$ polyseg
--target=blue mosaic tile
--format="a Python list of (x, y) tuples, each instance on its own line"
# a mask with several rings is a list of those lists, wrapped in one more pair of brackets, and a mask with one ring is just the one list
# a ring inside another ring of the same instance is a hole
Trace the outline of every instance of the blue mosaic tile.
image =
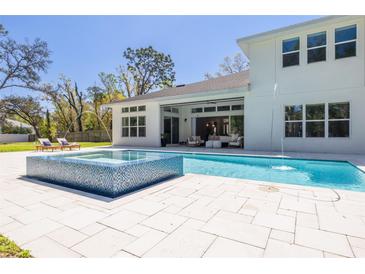
[[(132, 161), (126, 161), (120, 164), (81, 160), (76, 158), (68, 158), (63, 155), (59, 156), (27, 156), (26, 173), (27, 177), (36, 179), (50, 183), (81, 190), (113, 198), (129, 192), (155, 184), (165, 180), (183, 175), (183, 156), (169, 155), (163, 155), (158, 158)], [(76, 155), (83, 155), (83, 153), (77, 153)]]

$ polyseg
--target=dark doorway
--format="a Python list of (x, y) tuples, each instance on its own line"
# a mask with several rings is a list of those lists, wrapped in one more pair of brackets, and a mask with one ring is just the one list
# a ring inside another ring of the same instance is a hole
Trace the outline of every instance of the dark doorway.
[(164, 117), (164, 132), (167, 144), (178, 144), (179, 142), (179, 118), (175, 117)]
[(219, 136), (223, 136), (228, 135), (229, 116), (222, 116), (220, 117), (202, 117), (196, 118), (196, 135), (201, 137), (202, 139), (207, 140), (209, 135), (213, 135), (215, 132), (215, 135)]

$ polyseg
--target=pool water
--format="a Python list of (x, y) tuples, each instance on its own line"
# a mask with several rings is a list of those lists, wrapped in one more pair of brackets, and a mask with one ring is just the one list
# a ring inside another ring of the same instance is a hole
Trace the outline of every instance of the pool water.
[(167, 152), (132, 151), (115, 150), (111, 151), (99, 151), (90, 153), (66, 154), (62, 157), (68, 158), (73, 157), (86, 161), (118, 163), (128, 161), (137, 161), (145, 159), (157, 159), (162, 155), (166, 154), (183, 156), (184, 169), (184, 174), (189, 173), (210, 175), (244, 179), (310, 186), (322, 187), (360, 191), (365, 191), (365, 173), (350, 163), (345, 161), (301, 160), (303, 159), (288, 159), (264, 157), (244, 156), (237, 156), (210, 154), (177, 153)]

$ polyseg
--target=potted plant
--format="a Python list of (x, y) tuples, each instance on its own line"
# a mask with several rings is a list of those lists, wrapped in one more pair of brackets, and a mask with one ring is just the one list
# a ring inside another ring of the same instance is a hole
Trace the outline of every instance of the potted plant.
[(161, 147), (166, 147), (166, 144), (167, 134), (163, 133), (161, 135)]

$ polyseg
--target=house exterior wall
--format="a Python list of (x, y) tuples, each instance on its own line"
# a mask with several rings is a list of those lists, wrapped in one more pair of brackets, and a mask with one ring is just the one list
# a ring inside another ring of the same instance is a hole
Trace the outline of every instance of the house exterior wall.
[[(364, 16), (357, 17), (342, 17), (312, 25), (302, 26), (288, 30), (283, 33), (247, 42), (245, 46), (241, 45), (250, 60), (250, 76), (251, 90), (245, 97), (245, 150), (280, 150), (283, 139), (284, 150), (291, 151), (345, 153), (365, 153), (365, 129), (364, 125), (365, 111), (365, 99), (364, 40)], [(284, 117), (285, 105), (328, 103), (333, 102), (350, 102), (350, 138), (332, 138), (328, 137), (310, 138), (301, 137), (291, 138), (285, 138)], [(335, 28), (347, 26), (357, 24), (357, 52), (356, 56), (336, 60), (334, 41)], [(327, 32), (326, 61), (307, 64), (307, 35), (323, 31)], [(282, 40), (300, 36), (300, 62), (299, 66), (282, 67)]]
[[(112, 107), (113, 115), (113, 145), (146, 146), (160, 146), (160, 107), (158, 102), (129, 102), (131, 103), (120, 105), (122, 104), (117, 104)], [(122, 137), (122, 117), (129, 117), (132, 116), (146, 116), (146, 137)], [(131, 113), (122, 113), (122, 107), (141, 106), (146, 106), (146, 111), (139, 111)]]

